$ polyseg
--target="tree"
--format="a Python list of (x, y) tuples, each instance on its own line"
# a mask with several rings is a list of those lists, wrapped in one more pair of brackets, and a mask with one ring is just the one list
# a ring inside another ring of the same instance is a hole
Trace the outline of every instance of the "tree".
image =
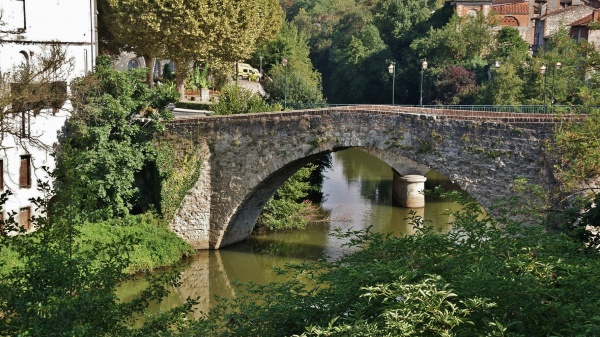
[(333, 69), (329, 82), (331, 86), (330, 95), (330, 102), (351, 103), (372, 103), (389, 102), (389, 91), (380, 89), (384, 87), (392, 88), (388, 82), (389, 75), (387, 69), (388, 61), (393, 59), (390, 51), (381, 38), (378, 29), (373, 24), (369, 13), (359, 8), (346, 14), (338, 23), (332, 42), (330, 64)]
[(378, 28), (383, 39), (395, 54), (399, 54), (403, 49), (409, 45), (413, 38), (415, 27), (429, 19), (434, 11), (440, 7), (440, 1), (434, 0), (380, 0), (373, 6), (374, 22)]
[[(305, 37), (293, 24), (285, 23), (278, 36), (263, 49), (266, 56), (267, 54), (266, 62), (272, 82), (268, 82), (265, 86), (265, 90), (268, 94), (270, 99), (277, 102), (283, 103), (285, 97), (288, 102), (305, 103), (320, 103), (324, 101), (321, 91), (321, 76), (313, 67), (309, 55), (309, 48)], [(282, 58), (286, 58), (288, 61), (286, 68), (281, 63)]]
[(477, 89), (477, 86), (474, 72), (468, 70), (461, 66), (449, 65), (443, 69), (441, 73), (437, 77), (434, 83), (436, 92), (435, 95), (435, 102), (439, 104), (468, 104)]
[(278, 31), (282, 18), (282, 14), (277, 0), (252, 0), (244, 1), (228, 0), (216, 2), (205, 0), (175, 0), (166, 2), (127, 0), (104, 0), (106, 19), (115, 23), (112, 27), (113, 33), (122, 43), (130, 45), (131, 50), (149, 57), (157, 56), (173, 60), (176, 65), (176, 81), (179, 92), (183, 95), (183, 81), (190, 63), (197, 60), (215, 63), (219, 61), (232, 61), (249, 57), (256, 44), (269, 39)]
[[(166, 84), (156, 87), (152, 92), (142, 82), (143, 72), (137, 71), (121, 72), (113, 69), (111, 60), (106, 57), (99, 57), (95, 72), (73, 82), (71, 87), (73, 93), (72, 102), (75, 110), (72, 116), (67, 122), (56, 156), (57, 164), (55, 175), (57, 180), (57, 192), (60, 204), (64, 206), (74, 206), (91, 219), (103, 219), (128, 214), (134, 206), (150, 207), (138, 204), (139, 190), (135, 183), (136, 174), (140, 172), (147, 161), (151, 161), (154, 155), (154, 150), (150, 145), (151, 135), (162, 127), (158, 119), (167, 118), (172, 114), (165, 108), (168, 103), (176, 100), (176, 93), (173, 87)], [(152, 123), (146, 126), (136, 121), (136, 117), (146, 117), (152, 119)], [(67, 198), (68, 195), (78, 195), (74, 200)], [(73, 194), (73, 190), (86, 192)]]

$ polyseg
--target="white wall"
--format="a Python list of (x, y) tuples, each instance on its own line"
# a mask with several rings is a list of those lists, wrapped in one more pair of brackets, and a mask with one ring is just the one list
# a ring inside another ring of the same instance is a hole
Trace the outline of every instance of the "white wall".
[[(68, 57), (74, 59), (74, 68), (68, 73), (67, 82), (92, 70), (97, 53), (96, 20), (95, 0), (0, 0), (0, 9), (5, 25), (0, 26), (0, 71), (5, 74), (10, 72), (24, 60), (23, 53), (34, 56), (40, 53), (51, 44), (58, 44), (66, 49)], [(54, 113), (50, 110), (43, 110), (35, 116), (30, 115), (31, 140), (5, 134), (1, 141), (0, 159), (3, 163), (4, 190), (11, 190), (14, 194), (8, 201), (4, 208), (5, 212), (19, 212), (20, 208), (31, 207), (34, 215), (35, 208), (28, 199), (39, 196), (36, 180), (50, 181), (42, 167), (47, 166), (51, 171), (54, 167), (54, 161), (51, 154), (57, 141), (57, 134), (69, 116), (70, 106), (68, 101), (59, 112)], [(32, 185), (28, 188), (19, 187), (19, 175), (20, 159), (21, 155), (32, 155)], [(20, 123), (20, 116), (14, 116), (11, 122)], [(45, 146), (38, 146), (32, 139), (38, 139)]]

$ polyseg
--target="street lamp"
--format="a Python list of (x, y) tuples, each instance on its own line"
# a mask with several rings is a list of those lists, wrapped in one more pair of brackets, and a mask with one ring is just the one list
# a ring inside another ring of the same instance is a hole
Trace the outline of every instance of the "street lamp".
[(392, 83), (392, 106), (396, 105), (395, 104), (394, 100), (395, 96), (395, 62), (392, 61), (388, 67), (388, 70), (391, 75), (392, 73), (393, 78)]
[(547, 111), (546, 100), (546, 87), (547, 71), (546, 73), (547, 68), (545, 64), (540, 67), (540, 72), (544, 77), (544, 115)]
[(427, 69), (428, 64), (426, 60), (427, 59), (424, 59), (421, 64), (421, 68), (420, 75), (421, 73), (420, 79), (421, 77), (420, 86), (420, 97), (419, 104), (422, 108), (423, 104), (423, 83), (424, 73)]
[(552, 92), (551, 101), (551, 105), (554, 106), (555, 102), (555, 85), (554, 87), (555, 81), (555, 72), (561, 68), (562, 64), (559, 62), (557, 62), (553, 70), (552, 79)]
[(284, 93), (284, 110), (286, 109), (287, 103), (287, 66), (288, 60), (285, 58), (283, 58), (281, 62), (283, 67), (284, 67), (285, 78)]
[(260, 64), (259, 71), (262, 76), (262, 68), (263, 56), (259, 56)]

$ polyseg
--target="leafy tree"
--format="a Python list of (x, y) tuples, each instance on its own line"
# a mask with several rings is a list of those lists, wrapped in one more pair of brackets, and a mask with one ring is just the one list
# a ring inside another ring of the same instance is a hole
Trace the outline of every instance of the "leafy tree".
[(346, 14), (338, 24), (333, 41), (330, 64), (333, 69), (329, 82), (331, 89), (332, 102), (350, 103), (377, 102), (389, 102), (389, 95), (387, 91), (381, 91), (382, 86), (391, 88), (388, 78), (387, 64), (392, 57), (389, 50), (381, 38), (378, 30), (372, 23), (368, 14), (358, 9)]
[(430, 18), (432, 12), (440, 6), (440, 1), (434, 0), (378, 0), (373, 9), (375, 25), (379, 28), (380, 33), (383, 39), (397, 55), (402, 49), (408, 46), (412, 39), (414, 27)]
[(141, 54), (151, 62), (157, 56), (173, 60), (177, 67), (176, 81), (179, 92), (183, 95), (183, 81), (186, 75), (188, 64), (196, 60), (209, 61), (213, 63), (220, 61), (231, 61), (248, 58), (254, 50), (256, 43), (269, 40), (278, 30), (281, 23), (282, 14), (277, 0), (253, 0), (243, 1), (229, 0), (217, 2), (204, 0), (185, 1), (179, 0), (164, 2), (128, 0), (103, 0), (100, 5), (104, 7), (105, 19), (112, 23), (113, 35), (118, 37), (122, 43), (131, 46), (131, 50)]
[(529, 53), (529, 45), (520, 35), (518, 30), (514, 28), (504, 26), (498, 32), (496, 38), (495, 49), (490, 58), (491, 59), (504, 61), (505, 58), (512, 57), (525, 58), (523, 57)]
[[(286, 23), (282, 28), (280, 33), (273, 41), (266, 45), (265, 50), (265, 55), (269, 55), (266, 59), (266, 67), (272, 80), (265, 85), (265, 90), (271, 100), (282, 103), (287, 96), (287, 102), (308, 103), (319, 103), (324, 101), (320, 88), (321, 84), (321, 76), (313, 67), (309, 55), (309, 49), (304, 35), (292, 24)], [(288, 60), (286, 68), (280, 63), (284, 57)]]
[(475, 73), (460, 66), (449, 65), (443, 69), (441, 73), (437, 77), (434, 83), (436, 92), (436, 103), (443, 104), (468, 104), (477, 89), (475, 77)]
[[(56, 172), (58, 201), (66, 206), (74, 206), (93, 219), (103, 219), (128, 214), (137, 203), (139, 192), (135, 182), (136, 174), (141, 171), (147, 161), (151, 161), (154, 155), (154, 151), (149, 142), (153, 133), (161, 128), (159, 118), (169, 118), (171, 112), (166, 109), (166, 104), (175, 100), (177, 96), (172, 86), (162, 85), (151, 91), (142, 83), (143, 73), (138, 71), (120, 72), (112, 68), (110, 58), (99, 57), (95, 73), (90, 74), (73, 82), (71, 87), (73, 94), (72, 102), (76, 109), (66, 125), (66, 132), (62, 135), (60, 148), (56, 154), (57, 164)], [(154, 119), (149, 127), (135, 121), (135, 117), (148, 117)], [(68, 195), (79, 195), (76, 199), (67, 198)], [(73, 190), (86, 192), (74, 194)]]
[(477, 58), (482, 59), (486, 58), (492, 50), (494, 39), (493, 23), (490, 18), (480, 14), (476, 16), (467, 16), (462, 18), (455, 14), (444, 27), (437, 29), (432, 27), (428, 32), (426, 37), (418, 38), (411, 42), (410, 46), (411, 50), (422, 58), (426, 58), (432, 64), (439, 66), (443, 66), (448, 64), (466, 62)]
[(479, 104), (502, 105), (517, 105), (522, 104), (523, 98), (523, 91), (525, 87), (525, 82), (519, 74), (518, 66), (512, 63), (502, 64), (500, 68), (491, 71), (491, 80), (484, 83), (481, 91), (478, 95), (477, 101)]

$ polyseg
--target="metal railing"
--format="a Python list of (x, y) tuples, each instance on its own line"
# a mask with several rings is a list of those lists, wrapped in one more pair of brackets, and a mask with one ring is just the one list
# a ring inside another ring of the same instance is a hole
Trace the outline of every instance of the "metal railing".
[[(395, 107), (406, 107), (430, 109), (458, 110), (465, 111), (498, 112), (512, 113), (559, 114), (574, 114), (589, 113), (595, 109), (600, 109), (600, 107), (588, 107), (572, 105), (549, 105), (544, 108), (544, 105), (425, 105), (421, 106), (417, 105), (395, 105)], [(320, 103), (310, 103), (288, 102), (287, 105), (288, 109), (292, 109), (296, 110), (322, 108), (345, 106), (376, 105), (377, 104), (342, 104)]]

